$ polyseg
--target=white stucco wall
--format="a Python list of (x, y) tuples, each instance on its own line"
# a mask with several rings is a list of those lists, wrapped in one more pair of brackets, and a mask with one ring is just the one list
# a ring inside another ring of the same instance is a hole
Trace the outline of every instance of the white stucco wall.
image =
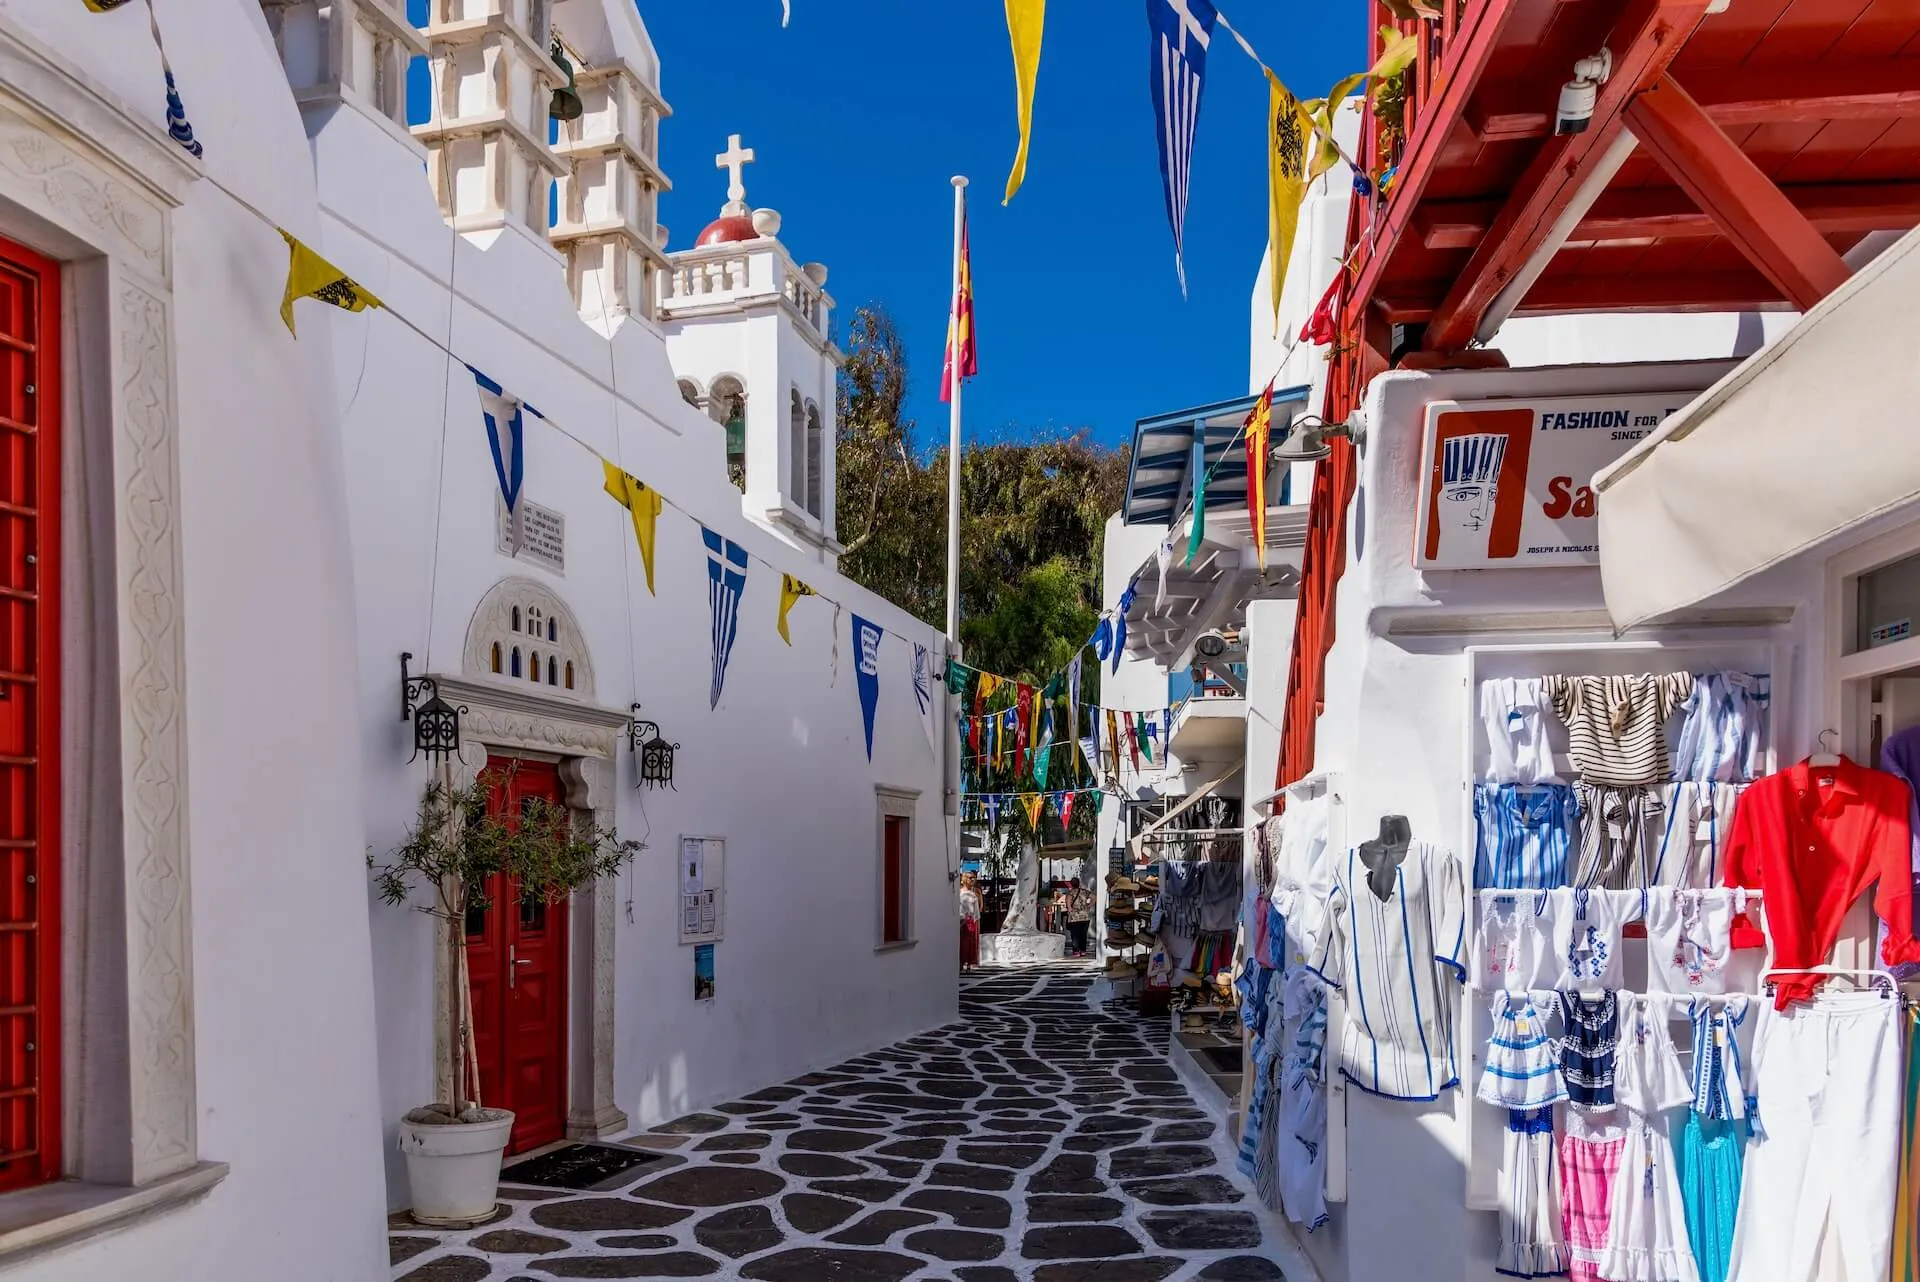
[[(182, 702), (188, 756), (177, 800), (186, 817), (192, 972), (191, 1005), (199, 1158), (230, 1164), (230, 1175), (202, 1201), (0, 1271), (45, 1282), (135, 1277), (224, 1279), (269, 1276), (300, 1282), (379, 1277), (386, 1269), (365, 874), (351, 564), (328, 332), (310, 325), (296, 344), (277, 319), (287, 251), (275, 232), (205, 180), (191, 186), (172, 223), (171, 378), (179, 428), (177, 504), (148, 506), (147, 519), (178, 524), (182, 547), (178, 609), (186, 658)], [(319, 223), (302, 127), (257, 4), (245, 0), (159, 5), (168, 47), (212, 176), (300, 235), (318, 238)], [(0, 29), (44, 44), (67, 74), (98, 90), (164, 138), (161, 72), (143, 6), (98, 16), (77, 5), (3, 0)], [(68, 278), (68, 310), (97, 335), (110, 299)], [(76, 396), (97, 411), (116, 389), (84, 385)], [(97, 1122), (113, 1115), (112, 1100), (81, 1100)], [(93, 501), (108, 506), (135, 501), (104, 486)], [(0, 180), (0, 201), (11, 201), (16, 170)], [(78, 450), (83, 437), (70, 419), (66, 448)], [(64, 190), (84, 203), (85, 185)]]
[[(1482, 672), (1625, 671), (1701, 666), (1700, 660), (1635, 650), (1653, 641), (1697, 655), (1769, 653), (1786, 661), (1774, 666), (1775, 738), (1790, 752), (1809, 739), (1804, 683), (1821, 661), (1811, 619), (1817, 581), (1805, 570), (1783, 571), (1718, 606), (1768, 605), (1789, 612), (1790, 621), (1769, 627), (1678, 626), (1616, 640), (1603, 619), (1598, 568), (1422, 572), (1412, 567), (1424, 407), (1429, 401), (1513, 396), (1576, 395), (1705, 388), (1728, 367), (1726, 362), (1426, 374), (1399, 372), (1374, 380), (1365, 407), (1369, 431), (1349, 529), (1349, 559), (1336, 604), (1337, 642), (1327, 658), (1324, 713), (1317, 727), (1316, 767), (1339, 777), (1335, 839), (1362, 840), (1385, 814), (1407, 815), (1415, 833), (1467, 856), (1463, 798), (1472, 769), (1468, 647), (1509, 647), (1479, 659)], [(1332, 1143), (1344, 1148), (1348, 1202), (1336, 1205), (1334, 1222), (1307, 1241), (1328, 1282), (1358, 1282), (1416, 1271), (1439, 1282), (1491, 1280), (1497, 1229), (1492, 1210), (1468, 1210), (1469, 1195), (1484, 1203), (1498, 1158), (1497, 1115), (1469, 1098), (1483, 1024), (1466, 1023), (1458, 1034), (1464, 1087), (1435, 1104), (1396, 1103), (1349, 1089), (1334, 1097)], [(1390, 1233), (1370, 1228), (1391, 1221)]]
[[(313, 317), (334, 331), (358, 586), (359, 693), (370, 847), (390, 849), (412, 816), (426, 774), (408, 756), (394, 704), (397, 654), (413, 651), (417, 670), (456, 671), (474, 606), (501, 576), (522, 575), (549, 585), (574, 611), (594, 659), (597, 705), (622, 711), (636, 699), (679, 747), (675, 791), (637, 791), (626, 749), (617, 758), (618, 829), (650, 843), (619, 883), (616, 954), (616, 1104), (643, 1127), (924, 1030), (954, 1017), (957, 932), (939, 768), (918, 721), (907, 639), (935, 646), (933, 631), (812, 562), (742, 516), (741, 497), (726, 480), (722, 429), (681, 400), (659, 331), (632, 319), (609, 341), (578, 320), (557, 258), (529, 238), (506, 233), (484, 250), (450, 234), (435, 209), (416, 155), (351, 111), (333, 116), (315, 137), (328, 255), (430, 333), (447, 334), (460, 356), (753, 554), (722, 704), (710, 711), (707, 564), (698, 523), (670, 507), (659, 520), (655, 595), (648, 594), (627, 512), (602, 492), (601, 462), (551, 425), (528, 421), (524, 496), (566, 516), (566, 572), (561, 576), (494, 550), (497, 487), (469, 371), (387, 317)], [(426, 918), (371, 903), (379, 1001), (381, 1116), (386, 1125), (431, 1096), (431, 928)], [(727, 837), (726, 920), (713, 1003), (692, 1000), (692, 948), (676, 942), (677, 840), (683, 834)], [(912, 873), (912, 949), (878, 953), (877, 785), (919, 791)], [(873, 762), (865, 756), (849, 610), (885, 627)], [(791, 648), (774, 631), (781, 569), (797, 573), (824, 595), (794, 607)], [(404, 1174), (389, 1154), (390, 1200), (405, 1201)]]

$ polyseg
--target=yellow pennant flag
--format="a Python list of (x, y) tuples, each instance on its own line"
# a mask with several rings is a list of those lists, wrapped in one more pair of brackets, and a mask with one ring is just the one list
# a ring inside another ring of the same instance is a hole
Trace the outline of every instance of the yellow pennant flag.
[(1020, 135), (1016, 156), (1007, 184), (1003, 205), (1009, 202), (1024, 181), (1029, 151), (1032, 113), (1042, 41), (1046, 0), (1005, 0), (1005, 13), (1012, 49), (1016, 80), (1016, 106)]
[(1020, 795), (1020, 801), (1028, 819), (1031, 828), (1038, 834), (1040, 827), (1042, 810), (1044, 803), (1044, 794), (1029, 793)]
[(1271, 69), (1266, 71), (1270, 86), (1269, 131), (1269, 241), (1271, 252), (1271, 300), (1276, 334), (1285, 278), (1302, 204), (1308, 185), (1306, 173), (1306, 147), (1313, 130), (1313, 122)]
[(132, 0), (82, 0), (84, 7), (94, 13), (107, 13), (132, 2)]
[(654, 560), (656, 525), (663, 503), (659, 493), (608, 461), (603, 460), (605, 491), (629, 511), (642, 559), (646, 581), (650, 594), (654, 594)]
[(792, 645), (788, 623), (789, 612), (793, 606), (801, 597), (817, 595), (815, 590), (790, 574), (783, 574), (777, 623), (777, 629), (782, 639), (790, 646)]
[(287, 232), (279, 232), (290, 247), (290, 264), (280, 314), (290, 333), (297, 335), (294, 322), (293, 305), (296, 299), (310, 297), (351, 312), (382, 306), (381, 300)]
[(979, 679), (979, 695), (983, 701), (992, 696), (1002, 683), (1000, 678), (991, 673), (981, 672)]

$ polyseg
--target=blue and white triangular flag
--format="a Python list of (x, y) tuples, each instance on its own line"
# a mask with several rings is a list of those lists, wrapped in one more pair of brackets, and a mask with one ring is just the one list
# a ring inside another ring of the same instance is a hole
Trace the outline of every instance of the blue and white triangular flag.
[(537, 410), (505, 392), (501, 385), (478, 369), (468, 366), (476, 381), (486, 434), (503, 500), (509, 513), (516, 514), (518, 501), (524, 478), (524, 413), (542, 417)]
[(852, 618), (852, 634), (855, 653), (857, 685), (862, 711), (868, 760), (872, 761), (875, 717), (879, 684), (879, 647), (883, 632), (882, 628), (854, 614)]
[(1177, 270), (1184, 296), (1186, 289), (1183, 254), (1184, 226), (1191, 183), (1191, 166), (1205, 76), (1207, 52), (1217, 15), (1211, 0), (1146, 0), (1152, 40), (1150, 78), (1159, 155), (1167, 212), (1175, 241)]
[(1117, 673), (1125, 648), (1127, 636), (1127, 615), (1137, 596), (1137, 583), (1130, 583), (1119, 599), (1114, 616), (1114, 633), (1111, 658), (1111, 670)]
[(929, 649), (915, 642), (912, 681), (922, 724), (937, 762), (939, 758), (939, 703), (935, 694), (943, 683), (936, 682), (933, 670), (933, 658)]
[(702, 535), (708, 555), (712, 658), (710, 706), (716, 708), (721, 696), (730, 655), (737, 633), (740, 603), (744, 589), (748, 558), (745, 548), (702, 526)]

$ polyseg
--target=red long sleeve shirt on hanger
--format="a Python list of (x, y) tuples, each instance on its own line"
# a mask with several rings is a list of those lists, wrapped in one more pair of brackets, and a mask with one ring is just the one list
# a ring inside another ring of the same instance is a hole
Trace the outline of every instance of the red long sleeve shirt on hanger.
[[(1725, 884), (1761, 889), (1776, 968), (1804, 968), (1825, 964), (1833, 949), (1844, 917), (1854, 900), (1877, 881), (1874, 907), (1889, 929), (1882, 957), (1890, 964), (1920, 961), (1920, 947), (1912, 933), (1911, 837), (1908, 790), (1900, 778), (1841, 759), (1837, 767), (1814, 767), (1807, 761), (1751, 784), (1738, 800), (1727, 850)], [(1777, 1008), (1813, 995), (1817, 976), (1781, 976), (1775, 982)]]

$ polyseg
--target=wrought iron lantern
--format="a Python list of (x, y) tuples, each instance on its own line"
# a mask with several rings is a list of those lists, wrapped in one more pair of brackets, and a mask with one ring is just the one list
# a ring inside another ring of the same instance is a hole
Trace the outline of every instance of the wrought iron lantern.
[(442, 761), (460, 751), (460, 717), (468, 711), (465, 706), (454, 707), (439, 696), (436, 682), (431, 677), (411, 675), (409, 670), (412, 654), (404, 652), (400, 655), (401, 675), (401, 721), (412, 721), (414, 729), (414, 755), (410, 761), (426, 753), (431, 761)]
[(629, 742), (636, 761), (636, 787), (673, 787), (674, 757), (679, 745), (665, 741), (656, 722), (639, 718), (641, 703), (631, 704), (632, 718), (629, 729)]

